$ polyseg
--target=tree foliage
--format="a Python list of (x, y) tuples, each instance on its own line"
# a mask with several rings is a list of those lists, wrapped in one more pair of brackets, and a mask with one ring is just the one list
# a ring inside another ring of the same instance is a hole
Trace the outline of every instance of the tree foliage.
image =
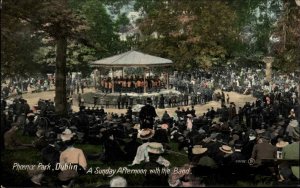
[(137, 1), (135, 8), (137, 9), (142, 9), (144, 16), (139, 22), (138, 25), (142, 33), (141, 43), (139, 47), (144, 51), (164, 57), (172, 59), (176, 63), (176, 67), (179, 69), (198, 67), (203, 67), (208, 68), (219, 61), (230, 55), (230, 54), (226, 47), (232, 42), (236, 40), (237, 32), (236, 28), (233, 23), (235, 22), (236, 16), (235, 12), (225, 3), (221, 1), (166, 1)]
[(284, 0), (283, 10), (275, 31), (275, 36), (280, 40), (274, 47), (275, 54), (277, 58), (277, 61), (275, 61), (275, 67), (279, 69), (284, 71), (289, 72), (296, 70), (300, 70), (300, 6), (296, 5), (295, 1), (288, 0)]

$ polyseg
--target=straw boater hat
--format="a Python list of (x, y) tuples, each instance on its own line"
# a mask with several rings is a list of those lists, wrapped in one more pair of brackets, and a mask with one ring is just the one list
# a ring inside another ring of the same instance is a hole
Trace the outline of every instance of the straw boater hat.
[(191, 118), (194, 117), (190, 114), (189, 114), (186, 116)]
[(202, 145), (194, 145), (192, 149), (192, 153), (195, 155), (197, 155), (205, 153), (207, 150), (207, 148), (203, 148)]
[(64, 132), (62, 132), (61, 137), (62, 140), (65, 141), (71, 140), (71, 138), (76, 134), (74, 133), (69, 129), (67, 127), (67, 130), (66, 128)]
[(282, 148), (288, 145), (289, 143), (290, 142), (286, 142), (282, 140), (280, 141), (277, 143), (276, 142), (276, 147), (281, 148)]
[(222, 151), (222, 152), (230, 154), (233, 153), (232, 148), (231, 147), (226, 145), (221, 145), (223, 146), (218, 148)]
[(147, 150), (149, 153), (156, 154), (162, 154), (164, 152), (163, 147), (164, 146), (160, 143), (156, 142), (150, 142), (148, 145)]
[(146, 128), (148, 129), (143, 129), (139, 131), (138, 136), (138, 138), (143, 139), (141, 140), (145, 140), (149, 139), (154, 136), (154, 130), (152, 129)]

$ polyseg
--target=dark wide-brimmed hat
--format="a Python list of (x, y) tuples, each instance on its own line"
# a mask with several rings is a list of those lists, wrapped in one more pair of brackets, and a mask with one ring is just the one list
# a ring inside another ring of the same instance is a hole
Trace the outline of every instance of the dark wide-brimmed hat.
[(138, 136), (138, 138), (143, 139), (141, 140), (145, 140), (149, 139), (154, 136), (154, 130), (152, 129), (146, 128), (148, 129), (143, 129), (139, 131)]
[(152, 99), (148, 97), (146, 100), (147, 103), (152, 103)]

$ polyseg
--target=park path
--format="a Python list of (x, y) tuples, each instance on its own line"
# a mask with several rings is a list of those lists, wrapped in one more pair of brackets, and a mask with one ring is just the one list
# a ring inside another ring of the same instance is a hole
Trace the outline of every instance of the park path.
[[(36, 105), (39, 99), (49, 99), (54, 100), (55, 92), (53, 91), (44, 91), (46, 92), (34, 93), (27, 93), (22, 95), (24, 99), (26, 99), (31, 108), (35, 105)], [(224, 92), (226, 97), (229, 93), (230, 101), (235, 102), (236, 106), (238, 107), (242, 107), (245, 103), (246, 102), (253, 102), (257, 99), (256, 98), (251, 96), (252, 95), (244, 95), (234, 92)], [(209, 102), (203, 105), (197, 104), (199, 105), (195, 105), (196, 114), (197, 116), (201, 115), (206, 112), (208, 108), (214, 107), (214, 109), (221, 108), (221, 106), (220, 102), (212, 101)], [(172, 117), (177, 107), (172, 108), (158, 109), (156, 111), (159, 117), (162, 117), (163, 114), (166, 110)], [(120, 109), (108, 108), (110, 109), (105, 109), (106, 112), (112, 112), (120, 114), (122, 113), (126, 114), (126, 109)], [(75, 112), (79, 111), (78, 105), (77, 102), (77, 94), (73, 94), (73, 104), (72, 108)], [(87, 88), (84, 92), (95, 92), (95, 90), (91, 88)], [(189, 107), (191, 110), (191, 106), (182, 106), (185, 110)], [(214, 91), (217, 92), (221, 90), (219, 90)]]

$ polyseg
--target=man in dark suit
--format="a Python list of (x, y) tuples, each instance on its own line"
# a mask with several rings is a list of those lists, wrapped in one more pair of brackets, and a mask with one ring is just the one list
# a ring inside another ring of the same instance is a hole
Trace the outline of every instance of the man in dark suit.
[(141, 129), (148, 128), (153, 129), (154, 121), (154, 119), (157, 115), (155, 108), (151, 105), (152, 101), (151, 98), (147, 98), (146, 105), (142, 107), (139, 113), (139, 117), (141, 124)]
[(256, 145), (254, 145), (252, 152), (251, 158), (255, 160), (255, 163), (253, 164), (260, 166), (262, 161), (262, 159), (275, 159), (276, 157), (276, 152), (277, 150), (275, 146), (271, 145), (270, 140), (270, 138), (266, 135), (264, 135), (260, 138), (259, 138)]

